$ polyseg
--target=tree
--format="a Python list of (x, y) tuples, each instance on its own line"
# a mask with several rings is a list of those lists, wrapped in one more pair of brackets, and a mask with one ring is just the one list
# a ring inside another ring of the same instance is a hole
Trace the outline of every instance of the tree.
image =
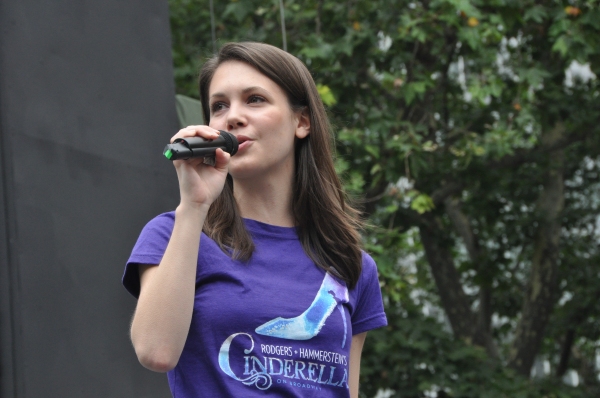
[[(356, 1), (285, 1), (287, 48), (310, 67), (337, 129), (338, 171), (344, 176), (349, 190), (360, 199), (372, 227), (365, 231), (365, 244), (378, 262), (390, 327), (372, 333), (365, 348), (362, 391), (370, 397), (382, 386), (404, 397), (417, 397), (434, 390), (441, 397), (552, 396), (572, 396), (598, 393), (598, 370), (594, 365), (599, 338), (598, 197), (600, 161), (599, 91), (600, 55), (600, 1), (473, 1), (463, 0), (413, 1), (386, 0)], [(175, 68), (178, 91), (196, 97), (195, 74), (202, 57), (212, 51), (208, 2), (171, 0)], [(279, 3), (250, 0), (215, 4), (216, 33), (220, 43), (232, 40), (256, 40), (282, 46)], [(550, 361), (554, 375), (533, 383), (527, 381), (536, 358)], [(559, 381), (569, 369), (577, 369), (581, 382), (575, 390)]]

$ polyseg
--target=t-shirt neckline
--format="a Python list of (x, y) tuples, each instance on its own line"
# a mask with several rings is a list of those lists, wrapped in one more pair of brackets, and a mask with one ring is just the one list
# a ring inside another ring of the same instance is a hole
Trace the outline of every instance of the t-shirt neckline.
[(255, 220), (247, 218), (243, 218), (245, 225), (249, 232), (253, 235), (269, 237), (276, 237), (282, 239), (297, 239), (298, 237), (297, 231), (296, 227), (286, 227), (269, 224)]

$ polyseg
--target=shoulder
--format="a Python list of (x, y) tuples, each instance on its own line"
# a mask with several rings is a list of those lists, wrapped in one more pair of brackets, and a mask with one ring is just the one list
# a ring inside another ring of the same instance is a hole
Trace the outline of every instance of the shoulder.
[(377, 266), (375, 260), (371, 257), (372, 256), (363, 250), (362, 251), (362, 263), (363, 269), (367, 268), (372, 271), (373, 270), (377, 271)]
[(158, 215), (149, 221), (147, 223), (143, 228), (142, 232), (149, 230), (162, 230), (167, 229), (172, 230), (174, 225), (175, 217), (175, 211), (163, 213)]
[(167, 212), (159, 215), (150, 220), (143, 228), (137, 240), (127, 261), (124, 273), (122, 278), (122, 282), (128, 291), (137, 298), (139, 296), (140, 286), (138, 267), (140, 264), (151, 265), (159, 264), (163, 255), (173, 230), (174, 220), (174, 212)]
[(158, 215), (149, 221), (143, 228), (133, 249), (129, 262), (138, 262), (148, 264), (157, 264), (156, 260), (160, 261), (172, 234), (175, 218), (175, 212), (167, 212)]
[(368, 253), (363, 250), (362, 253), (362, 263), (361, 274), (357, 283), (357, 287), (362, 284), (368, 283), (372, 283), (373, 279), (377, 280), (378, 276), (377, 265), (375, 261)]
[(155, 217), (146, 223), (139, 236), (136, 246), (142, 245), (149, 240), (152, 241), (159, 240), (157, 241), (169, 240), (174, 226), (175, 214), (174, 212), (166, 212), (168, 213), (163, 213)]
[(380, 289), (377, 266), (376, 262), (368, 253), (363, 250), (362, 253), (362, 257), (361, 272), (356, 285), (351, 291), (360, 301), (361, 296), (368, 295), (371, 291)]
[(387, 320), (384, 311), (380, 285), (378, 275), (377, 267), (373, 258), (367, 253), (362, 251), (362, 268), (360, 277), (356, 286), (350, 293), (352, 310), (351, 315), (353, 327), (353, 334), (358, 334), (387, 325)]

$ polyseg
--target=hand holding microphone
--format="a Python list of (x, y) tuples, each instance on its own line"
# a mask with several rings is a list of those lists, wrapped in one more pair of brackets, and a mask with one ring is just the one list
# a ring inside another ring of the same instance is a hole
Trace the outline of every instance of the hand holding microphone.
[(220, 135), (213, 140), (208, 140), (197, 136), (184, 138), (178, 138), (174, 140), (172, 144), (167, 144), (163, 152), (166, 158), (173, 161), (181, 159), (186, 160), (192, 158), (214, 158), (216, 149), (219, 148), (233, 156), (237, 153), (239, 144), (235, 136), (228, 132), (219, 129)]
[[(219, 130), (203, 125), (192, 125), (179, 130), (175, 136), (171, 138), (171, 143), (165, 146), (163, 153), (166, 158), (173, 161), (179, 182), (179, 187), (181, 200), (180, 204), (181, 210), (200, 209), (206, 210), (219, 196), (225, 184), (230, 156), (237, 153), (239, 144), (235, 136), (229, 132)], [(220, 148), (222, 152), (216, 150)]]

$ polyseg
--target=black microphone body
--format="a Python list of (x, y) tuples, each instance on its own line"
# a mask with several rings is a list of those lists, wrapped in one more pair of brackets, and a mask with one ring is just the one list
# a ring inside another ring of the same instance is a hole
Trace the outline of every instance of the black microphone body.
[(174, 160), (196, 158), (214, 158), (216, 149), (219, 148), (233, 156), (237, 152), (239, 144), (235, 136), (227, 131), (220, 130), (220, 136), (213, 140), (207, 140), (198, 136), (193, 137), (181, 138), (176, 139), (172, 144), (168, 144), (163, 151), (164, 156), (170, 160)]

